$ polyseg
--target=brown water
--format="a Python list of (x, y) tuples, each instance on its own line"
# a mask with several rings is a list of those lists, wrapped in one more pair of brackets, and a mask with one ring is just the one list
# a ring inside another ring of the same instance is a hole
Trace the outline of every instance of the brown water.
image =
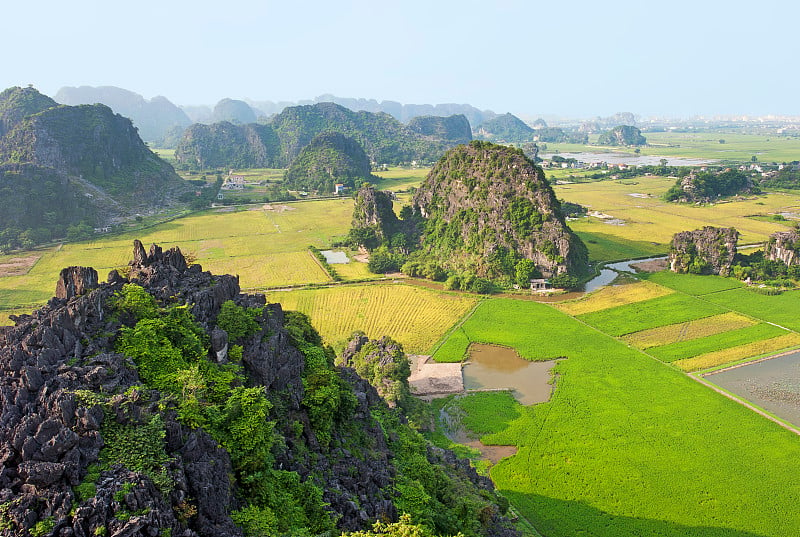
[(800, 427), (800, 352), (794, 352), (766, 360), (705, 375), (705, 379), (753, 403), (779, 417)]
[(529, 405), (548, 401), (552, 393), (551, 370), (557, 361), (533, 362), (521, 358), (513, 348), (483, 344), (471, 344), (469, 358), (463, 368), (464, 386), (466, 390), (510, 389), (518, 401), (525, 405)]

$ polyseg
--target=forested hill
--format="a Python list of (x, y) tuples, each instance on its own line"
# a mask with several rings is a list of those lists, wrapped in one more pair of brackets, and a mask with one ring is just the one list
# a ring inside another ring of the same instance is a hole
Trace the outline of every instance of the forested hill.
[[(186, 537), (337, 536), (343, 531), (368, 530), (375, 521), (392, 522), (405, 512), (405, 535), (452, 535), (461, 531), (466, 537), (517, 537), (502, 515), (508, 503), (496, 495), (488, 478), (478, 476), (468, 462), (430, 444), (406, 422), (405, 413), (416, 407), (408, 392), (409, 363), (400, 346), (388, 338), (370, 341), (360, 336), (347, 347), (346, 367), (335, 367), (333, 350), (325, 346), (306, 316), (267, 303), (263, 295), (241, 295), (237, 277), (214, 275), (188, 263), (179, 250), (151, 246), (149, 254), (138, 240), (125, 277), (114, 270), (103, 284), (93, 268), (72, 267), (62, 270), (54, 297), (43, 309), (16, 319), (16, 327), (0, 329), (0, 391), (10, 404), (0, 405), (0, 439), (6, 448), (0, 478), (0, 536), (177, 536)], [(392, 400), (392, 409), (360, 374), (369, 376)]]
[(371, 173), (370, 161), (362, 148), (355, 140), (337, 132), (327, 132), (316, 136), (301, 152), (294, 160), (287, 171), (285, 177), (285, 185), (291, 189), (315, 191), (334, 193), (337, 182), (351, 189), (374, 179)]
[(7, 131), (0, 139), (0, 234), (0, 248), (20, 242), (19, 237), (27, 231), (26, 245), (65, 236), (70, 226), (80, 225), (90, 233), (92, 225), (105, 225), (138, 212), (146, 212), (171, 203), (179, 193), (185, 190), (185, 184), (169, 165), (147, 148), (138, 135), (130, 120), (114, 113), (105, 105), (62, 106), (31, 88), (11, 88), (0, 94), (0, 118)]
[(55, 94), (55, 100), (60, 103), (73, 106), (99, 103), (104, 104), (122, 116), (130, 118), (139, 131), (139, 134), (144, 140), (162, 142), (169, 132), (173, 129), (183, 129), (191, 124), (189, 117), (177, 106), (164, 97), (158, 96), (148, 100), (136, 93), (125, 89), (111, 86), (92, 87), (88, 86), (64, 87)]
[[(338, 132), (354, 139), (361, 145), (370, 159), (379, 164), (395, 164), (414, 161), (433, 162), (456, 143), (451, 139), (438, 137), (434, 134), (423, 135), (405, 125), (386, 113), (355, 112), (333, 103), (318, 104), (286, 108), (266, 125), (229, 125), (193, 126), (187, 130), (176, 151), (176, 159), (183, 165), (197, 167), (259, 167), (267, 163), (273, 167), (287, 167), (311, 141), (316, 136), (324, 132)], [(235, 155), (237, 161), (231, 161), (229, 155)]]
[(447, 270), (469, 272), (493, 279), (514, 279), (523, 268), (527, 275), (522, 281), (537, 274), (547, 276), (569, 273), (575, 275), (583, 274), (588, 267), (586, 246), (567, 226), (559, 204), (542, 171), (519, 150), (486, 142), (474, 141), (450, 150), (433, 168), (412, 199), (415, 210), (426, 219), (422, 242), (425, 258), (436, 262)]
[(520, 119), (509, 113), (507, 113), (486, 121), (482, 124), (477, 132), (478, 137), (492, 141), (511, 143), (518, 143), (532, 141), (535, 131)]

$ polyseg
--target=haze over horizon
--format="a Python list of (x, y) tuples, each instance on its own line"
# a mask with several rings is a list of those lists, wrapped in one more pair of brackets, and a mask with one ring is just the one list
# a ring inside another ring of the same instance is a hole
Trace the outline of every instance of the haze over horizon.
[(13, 3), (4, 9), (6, 20), (21, 23), (5, 25), (6, 43), (13, 44), (0, 75), (1, 88), (31, 84), (50, 96), (64, 86), (118, 86), (151, 98), (160, 94), (179, 105), (213, 104), (224, 98), (295, 102), (323, 95), (397, 101), (406, 104), (468, 103), (479, 108), (522, 115), (603, 116), (626, 110), (643, 116), (740, 115), (800, 115), (800, 76), (792, 67), (797, 44), (787, 23), (800, 15), (799, 5), (773, 0), (758, 3), (678, 0), (667, 5), (618, 0), (605, 3), (535, 4), (519, 0), (501, 0), (490, 4), (473, 0), (382, 4), (360, 0), (295, 3), (234, 0), (224, 3), (144, 0), (136, 3), (118, 4), (87, 0), (80, 6), (47, 0), (34, 4)]

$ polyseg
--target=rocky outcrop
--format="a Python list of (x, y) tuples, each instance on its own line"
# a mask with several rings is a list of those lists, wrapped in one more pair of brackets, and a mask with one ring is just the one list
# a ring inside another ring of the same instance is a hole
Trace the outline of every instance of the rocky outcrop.
[(506, 113), (484, 122), (476, 132), (476, 136), (486, 140), (510, 143), (520, 143), (532, 140), (535, 132), (533, 129), (520, 119), (512, 114)]
[(88, 104), (102, 103), (121, 115), (130, 118), (138, 130), (141, 137), (148, 141), (162, 141), (169, 131), (174, 128), (183, 129), (191, 124), (191, 120), (181, 109), (164, 97), (160, 96), (147, 100), (142, 96), (134, 92), (113, 86), (102, 86), (96, 87), (83, 86), (79, 87), (63, 87), (55, 94), (55, 100), (63, 104), (74, 106)]
[(102, 227), (120, 220), (176, 203), (179, 196), (187, 190), (186, 184), (167, 163), (163, 161), (144, 144), (130, 120), (114, 113), (110, 108), (102, 104), (74, 106), (58, 105), (32, 88), (12, 88), (0, 95), (0, 188), (5, 193), (0, 198), (0, 227), (23, 230), (37, 230), (26, 239), (34, 243), (67, 236), (69, 226), (79, 226), (83, 235), (91, 234), (93, 226)]
[(8, 132), (22, 120), (26, 117), (43, 111), (53, 107), (58, 106), (58, 103), (49, 97), (41, 94), (35, 88), (31, 87), (24, 88), (18, 87), (11, 87), (0, 93), (0, 138)]
[(185, 130), (175, 152), (175, 159), (184, 166), (196, 168), (280, 168), (288, 165), (288, 161), (280, 156), (280, 144), (276, 133), (270, 126), (254, 124), (238, 125), (225, 121), (208, 125), (196, 123)]
[[(351, 229), (366, 230), (372, 230), (379, 241), (383, 241), (389, 238), (400, 226), (400, 221), (393, 209), (393, 196), (391, 192), (376, 190), (371, 184), (360, 187), (356, 195)], [(370, 247), (374, 246), (364, 245)]]
[(681, 232), (674, 235), (672, 240), (669, 257), (669, 265), (672, 272), (700, 274), (715, 274), (727, 276), (730, 272), (736, 254), (739, 232), (734, 228), (718, 228), (707, 226), (699, 230)]
[(788, 266), (796, 265), (800, 264), (800, 231), (795, 229), (788, 231), (778, 232), (771, 234), (764, 246), (764, 254), (766, 258), (772, 261), (781, 261)]
[(342, 352), (341, 359), (343, 365), (354, 368), (359, 375), (369, 381), (387, 402), (390, 407), (394, 407), (410, 394), (408, 380), (410, 373), (410, 366), (401, 344), (386, 336), (376, 340), (371, 340), (365, 335), (361, 334), (355, 336)]
[(580, 274), (588, 270), (587, 248), (566, 224), (558, 202), (542, 171), (519, 150), (486, 142), (475, 141), (450, 151), (436, 164), (413, 197), (414, 210), (429, 220), (423, 240), (423, 248), (445, 268), (456, 271), (465, 270), (492, 278), (501, 277), (504, 269), (497, 260), (511, 252), (513, 256), (531, 259), (545, 276), (565, 273)]
[(598, 140), (599, 145), (624, 146), (635, 146), (646, 145), (647, 142), (645, 137), (641, 135), (641, 131), (637, 127), (630, 125), (619, 125), (608, 131), (602, 134)]
[(97, 287), (98, 285), (98, 273), (92, 268), (72, 266), (61, 270), (59, 278), (56, 287), (56, 297), (67, 300), (73, 297), (81, 295)]
[[(395, 520), (398, 471), (394, 463), (396, 435), (387, 433), (374, 414), (389, 411), (375, 389), (352, 369), (342, 368), (337, 374), (351, 396), (346, 422), (338, 422), (328, 443), (318, 441), (305, 399), (306, 359), (287, 329), (285, 315), (279, 304), (267, 304), (264, 295), (242, 295), (236, 277), (211, 275), (198, 265), (188, 265), (178, 248), (164, 250), (154, 244), (148, 251), (136, 240), (133, 259), (124, 275), (112, 270), (106, 283), (98, 283), (93, 269), (72, 266), (61, 274), (63, 293), (32, 314), (15, 317), (16, 326), (3, 330), (0, 349), (0, 537), (25, 535), (89, 537), (93, 535), (211, 537), (240, 537), (243, 531), (232, 522), (231, 513), (248, 505), (252, 498), (242, 497), (237, 471), (227, 450), (205, 430), (186, 424), (173, 397), (143, 383), (136, 361), (116, 351), (118, 335), (137, 323), (128, 312), (114, 308), (126, 284), (136, 283), (166, 309), (188, 307), (205, 334), (216, 334), (207, 350), (210, 361), (227, 362), (217, 351), (227, 345), (227, 334), (216, 325), (222, 304), (230, 299), (241, 308), (257, 308), (257, 331), (240, 340), (246, 383), (267, 393), (276, 408), (269, 418), (275, 425), (274, 470), (320, 487), (323, 501), (339, 529), (361, 529), (378, 519)], [(446, 452), (430, 451), (429, 463), (459, 467), (459, 484), (487, 499), (492, 486)], [(485, 535), (508, 535), (495, 505), (489, 502)], [(124, 461), (126, 454), (158, 464), (155, 470), (134, 470)], [(146, 448), (139, 448), (139, 431), (148, 431)]]

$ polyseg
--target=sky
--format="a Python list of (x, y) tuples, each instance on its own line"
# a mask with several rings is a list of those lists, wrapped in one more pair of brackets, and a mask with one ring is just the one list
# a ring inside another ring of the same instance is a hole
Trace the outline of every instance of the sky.
[(243, 0), (140, 0), (131, 2), (40, 0), (36, 2), (12, 2), (2, 8), (4, 43), (0, 87), (32, 85), (52, 97), (62, 86), (118, 86), (151, 98), (161, 94), (178, 105), (214, 104), (223, 98), (281, 101), (309, 100), (321, 94), (421, 104), (467, 103), (482, 109), (528, 116), (597, 117), (624, 111), (643, 116), (744, 115), (800, 115), (800, 42), (796, 37), (800, 3), (783, 0), (604, 1), (430, 0), (251, 1)]

